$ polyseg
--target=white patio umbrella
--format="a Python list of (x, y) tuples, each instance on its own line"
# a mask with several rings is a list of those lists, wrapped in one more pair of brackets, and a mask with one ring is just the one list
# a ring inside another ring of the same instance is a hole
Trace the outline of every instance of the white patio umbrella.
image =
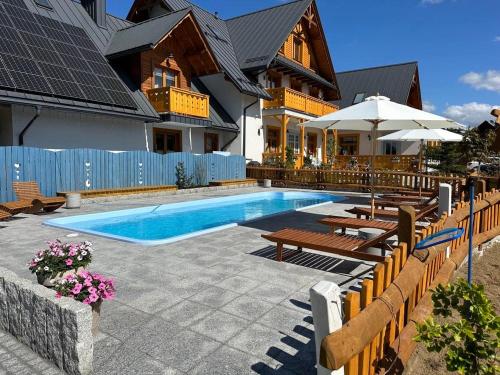
[(410, 130), (401, 130), (378, 138), (379, 141), (420, 141), (419, 164), (419, 172), (420, 176), (419, 181), (419, 191), (421, 196), (422, 189), (423, 159), (423, 151), (424, 141), (457, 142), (461, 142), (463, 137), (459, 134), (442, 129), (414, 129)]
[(371, 131), (372, 146), (371, 167), (371, 198), (372, 218), (374, 218), (375, 202), (374, 181), (376, 145), (377, 139), (377, 131), (392, 131), (408, 129), (432, 129), (461, 128), (462, 126), (452, 120), (410, 107), (393, 102), (387, 97), (377, 95), (369, 97), (360, 103), (307, 122), (303, 124), (309, 127), (324, 129)]

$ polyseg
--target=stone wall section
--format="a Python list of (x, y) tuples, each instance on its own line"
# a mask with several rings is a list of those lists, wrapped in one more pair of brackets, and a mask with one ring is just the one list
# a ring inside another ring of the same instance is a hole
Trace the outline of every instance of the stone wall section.
[(25, 279), (20, 278), (14, 273), (0, 266), (0, 330), (8, 332), (41, 356), (49, 360), (70, 375), (83, 375), (92, 374), (93, 348), (93, 338), (91, 333), (92, 317), (91, 307), (68, 298), (56, 299), (54, 291)]

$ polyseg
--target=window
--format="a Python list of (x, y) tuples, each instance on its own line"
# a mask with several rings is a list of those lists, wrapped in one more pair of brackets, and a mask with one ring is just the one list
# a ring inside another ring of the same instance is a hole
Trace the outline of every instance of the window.
[(281, 87), (281, 75), (282, 74), (269, 72), (267, 75), (267, 88), (277, 88)]
[(339, 143), (340, 155), (358, 155), (359, 153), (359, 135), (355, 134), (356, 135), (339, 135)]
[(289, 147), (293, 149), (295, 154), (301, 153), (300, 152), (300, 143), (299, 138), (300, 138), (299, 134), (289, 132), (287, 136), (287, 147)]
[(154, 147), (154, 151), (161, 154), (165, 154), (175, 152), (182, 152), (182, 132), (176, 130), (153, 128)]
[(211, 153), (215, 151), (219, 151), (219, 138), (218, 134), (212, 133), (205, 133), (204, 138), (204, 149), (205, 153)]
[(280, 143), (280, 129), (278, 128), (268, 128), (267, 131), (267, 146), (266, 151), (268, 152), (275, 153), (279, 151)]
[(166, 86), (169, 87), (177, 87), (178, 79), (178, 73), (175, 72), (170, 70), (167, 70), (166, 75)]
[(360, 103), (364, 100), (366, 96), (366, 92), (361, 92), (356, 94), (353, 101), (353, 105), (356, 104)]
[(401, 146), (401, 142), (395, 141), (386, 141), (382, 142), (382, 153), (385, 155), (396, 155), (402, 153), (400, 152)]
[(303, 42), (300, 38), (296, 37), (294, 37), (293, 44), (293, 56), (294, 60), (299, 61), (297, 62), (302, 62), (303, 50)]
[(42, 7), (47, 8), (52, 10), (53, 8), (50, 3), (49, 0), (34, 0), (35, 4)]
[(154, 87), (155, 89), (164, 87), (163, 74), (163, 69), (159, 68), (155, 68), (154, 71), (154, 78), (153, 76), (154, 82)]

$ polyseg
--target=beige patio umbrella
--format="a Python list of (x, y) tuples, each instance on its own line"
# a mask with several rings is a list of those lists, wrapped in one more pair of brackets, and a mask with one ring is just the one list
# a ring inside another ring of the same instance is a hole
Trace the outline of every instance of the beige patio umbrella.
[(375, 160), (377, 140), (377, 131), (393, 131), (409, 129), (431, 129), (462, 128), (463, 126), (449, 119), (410, 107), (393, 102), (389, 98), (378, 95), (366, 98), (363, 102), (340, 110), (305, 123), (308, 127), (324, 129), (371, 131), (372, 148), (371, 163), (371, 217), (374, 218), (375, 204), (375, 193), (374, 189), (375, 183)]

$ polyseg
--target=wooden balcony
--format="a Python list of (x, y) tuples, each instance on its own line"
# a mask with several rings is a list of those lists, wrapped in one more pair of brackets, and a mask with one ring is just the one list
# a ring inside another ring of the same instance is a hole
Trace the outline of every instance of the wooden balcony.
[(190, 116), (208, 119), (209, 115), (209, 96), (201, 93), (191, 91), (173, 87), (166, 87), (164, 88), (152, 89), (147, 91), (147, 95), (150, 102), (158, 113), (173, 113), (186, 116)]
[(286, 87), (281, 88), (267, 89), (268, 93), (273, 97), (274, 100), (264, 101), (264, 109), (288, 109), (300, 112), (312, 116), (320, 117), (338, 110), (337, 106), (319, 99), (294, 90)]

